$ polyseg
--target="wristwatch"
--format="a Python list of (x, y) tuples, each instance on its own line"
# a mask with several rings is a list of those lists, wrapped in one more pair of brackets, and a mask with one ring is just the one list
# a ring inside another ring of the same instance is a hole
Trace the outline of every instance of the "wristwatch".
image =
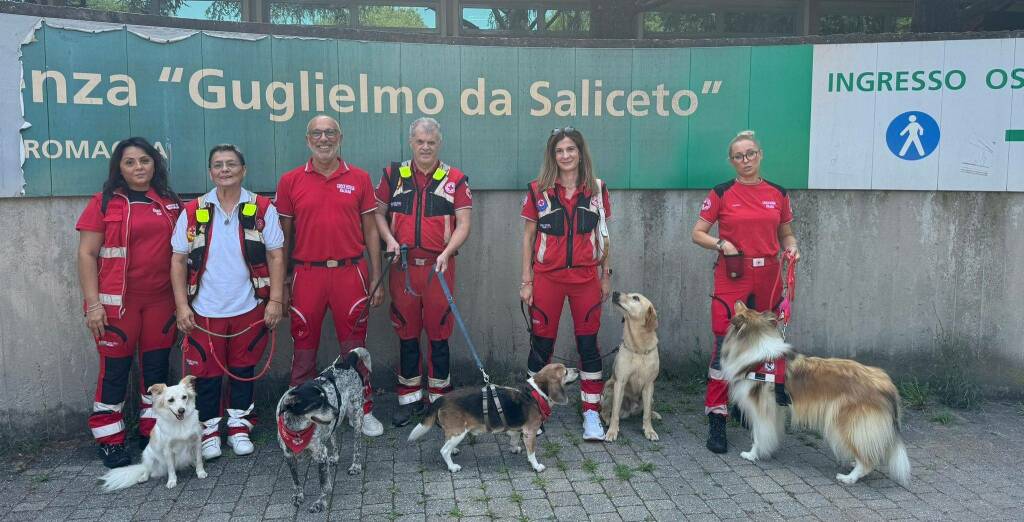
[(716, 247), (718, 251), (723, 251), (725, 240), (720, 238), (716, 243)]

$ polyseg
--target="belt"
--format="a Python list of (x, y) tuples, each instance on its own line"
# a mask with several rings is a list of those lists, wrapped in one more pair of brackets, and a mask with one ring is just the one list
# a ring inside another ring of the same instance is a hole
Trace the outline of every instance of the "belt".
[(310, 262), (305, 261), (293, 260), (294, 264), (297, 266), (334, 268), (349, 265), (357, 265), (363, 258), (361, 255), (356, 257), (339, 259), (337, 260), (332, 259), (330, 260)]
[[(757, 267), (761, 267), (779, 264), (779, 260), (776, 256), (754, 257), (744, 256), (744, 263), (746, 266)], [(721, 258), (724, 259), (724, 254)]]

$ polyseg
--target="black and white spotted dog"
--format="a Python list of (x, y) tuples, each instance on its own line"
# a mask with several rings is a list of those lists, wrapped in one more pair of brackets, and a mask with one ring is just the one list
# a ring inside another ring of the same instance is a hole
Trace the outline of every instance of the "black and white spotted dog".
[(278, 439), (291, 473), (294, 487), (293, 504), (298, 507), (304, 502), (303, 487), (299, 480), (298, 459), (300, 455), (307, 454), (318, 464), (321, 493), (318, 499), (308, 510), (313, 513), (329, 510), (332, 496), (335, 467), (339, 459), (339, 451), (335, 437), (337, 429), (347, 416), (354, 427), (352, 463), (348, 469), (350, 476), (362, 471), (360, 460), (360, 445), (362, 438), (363, 406), (363, 383), (356, 366), (360, 362), (369, 370), (371, 366), (370, 354), (362, 346), (351, 351), (344, 359), (340, 358), (315, 378), (287, 391), (280, 400), (276, 410)]

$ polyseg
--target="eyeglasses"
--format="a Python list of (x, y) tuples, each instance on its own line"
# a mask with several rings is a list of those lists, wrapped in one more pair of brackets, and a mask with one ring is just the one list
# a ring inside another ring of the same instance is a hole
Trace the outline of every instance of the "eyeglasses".
[(315, 139), (319, 139), (323, 137), (326, 137), (330, 139), (336, 138), (340, 135), (339, 131), (332, 129), (326, 130), (313, 130), (308, 132), (307, 135)]
[(757, 158), (760, 153), (760, 150), (752, 150), (745, 153), (738, 153), (730, 156), (731, 160), (737, 163), (740, 163), (744, 161), (750, 162)]
[(226, 168), (230, 170), (234, 170), (240, 167), (242, 165), (235, 161), (229, 161), (225, 162), (215, 162), (211, 164), (211, 169), (216, 170), (220, 170)]
[(575, 128), (570, 126), (567, 126), (563, 128), (556, 128), (551, 131), (551, 136), (556, 136), (562, 134), (566, 134), (578, 132)]

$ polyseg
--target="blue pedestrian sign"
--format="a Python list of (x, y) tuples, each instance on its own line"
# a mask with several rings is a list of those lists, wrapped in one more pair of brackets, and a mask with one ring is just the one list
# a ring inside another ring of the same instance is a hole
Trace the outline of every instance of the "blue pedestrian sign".
[(910, 161), (920, 160), (930, 155), (938, 146), (940, 139), (940, 131), (938, 123), (928, 114), (918, 111), (909, 111), (896, 116), (890, 123), (886, 132), (886, 142), (889, 149), (897, 158)]

